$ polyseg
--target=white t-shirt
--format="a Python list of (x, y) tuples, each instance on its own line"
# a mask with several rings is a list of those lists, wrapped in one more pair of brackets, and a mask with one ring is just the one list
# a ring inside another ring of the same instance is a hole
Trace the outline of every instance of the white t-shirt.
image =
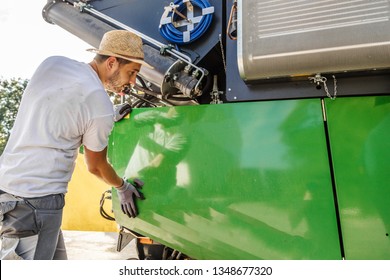
[(31, 79), (23, 95), (17, 116), (7, 145), (0, 159), (0, 189), (12, 194), (24, 197), (36, 197), (59, 193), (65, 193), (73, 172), (78, 149), (82, 143), (91, 151), (101, 151), (107, 146), (108, 138), (113, 126), (113, 106), (97, 75), (90, 65), (63, 57), (56, 56), (46, 59), (38, 68)]

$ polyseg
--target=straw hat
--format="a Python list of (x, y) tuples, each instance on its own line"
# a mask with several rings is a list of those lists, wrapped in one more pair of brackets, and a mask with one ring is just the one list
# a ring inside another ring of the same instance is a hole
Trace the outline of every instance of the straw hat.
[(126, 30), (113, 30), (105, 33), (101, 41), (98, 49), (86, 49), (88, 51), (98, 54), (117, 57), (141, 64), (153, 69), (153, 67), (144, 61), (144, 56), (142, 40), (140, 37)]

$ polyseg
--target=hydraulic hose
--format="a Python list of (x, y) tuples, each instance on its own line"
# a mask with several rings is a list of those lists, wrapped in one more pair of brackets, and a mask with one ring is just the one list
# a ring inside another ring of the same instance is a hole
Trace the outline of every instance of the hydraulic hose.
[[(160, 30), (161, 35), (167, 40), (171, 42), (179, 45), (188, 44), (196, 40), (200, 37), (206, 32), (210, 25), (212, 21), (213, 13), (203, 14), (200, 21), (190, 32), (189, 40), (185, 40), (184, 36), (184, 32), (181, 31), (176, 28), (173, 23), (168, 23), (161, 25)], [(203, 10), (203, 9), (211, 7), (210, 3), (206, 0), (191, 0), (190, 2), (195, 6)], [(180, 14), (186, 7), (186, 3), (182, 0), (176, 0), (173, 5), (177, 6), (178, 4), (177, 10)], [(171, 16), (173, 21), (175, 21), (180, 17), (173, 11), (167, 16)]]

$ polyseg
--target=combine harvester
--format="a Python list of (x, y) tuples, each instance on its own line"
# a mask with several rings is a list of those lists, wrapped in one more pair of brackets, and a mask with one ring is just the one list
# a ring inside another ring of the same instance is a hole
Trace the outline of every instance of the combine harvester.
[(390, 259), (390, 4), (388, 0), (325, 1), (187, 0), (166, 1), (154, 0), (107, 0), (77, 1), (48, 1), (42, 12), (44, 19), (70, 32), (96, 48), (104, 33), (113, 29), (127, 29), (143, 38), (146, 60), (154, 69), (141, 68), (135, 90), (127, 90), (125, 99), (134, 107), (130, 117), (116, 124), (110, 139), (109, 158), (119, 175), (144, 181), (143, 192), (147, 200), (137, 201), (140, 215), (132, 220), (121, 212), (116, 193), (112, 193), (113, 216), (120, 229), (117, 249), (121, 250), (131, 239), (136, 237), (139, 259)]

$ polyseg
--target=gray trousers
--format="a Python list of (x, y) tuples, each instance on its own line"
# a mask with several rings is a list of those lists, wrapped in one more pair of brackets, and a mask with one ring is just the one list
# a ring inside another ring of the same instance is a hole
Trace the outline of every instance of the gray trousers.
[(44, 260), (61, 259), (67, 259), (67, 255), (63, 236), (60, 228), (62, 221), (62, 215), (64, 204), (64, 194), (58, 194), (34, 198), (23, 198), (14, 196), (3, 192), (0, 196), (1, 245), (0, 256), (1, 260), (12, 259)]

